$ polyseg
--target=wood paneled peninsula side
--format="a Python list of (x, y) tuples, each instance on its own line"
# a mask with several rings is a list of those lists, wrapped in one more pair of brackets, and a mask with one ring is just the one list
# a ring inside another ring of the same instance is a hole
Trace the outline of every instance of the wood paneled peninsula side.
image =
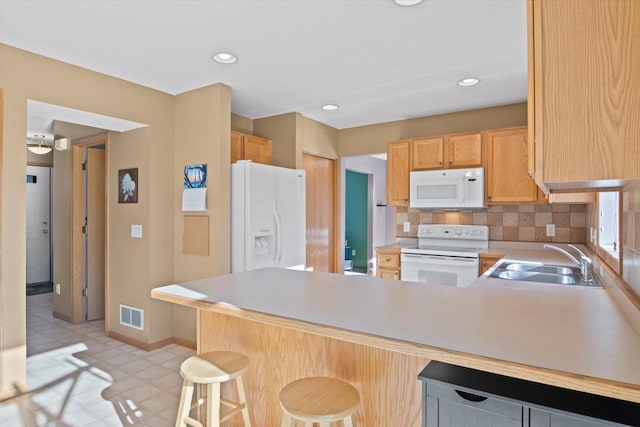
[(249, 399), (253, 413), (266, 425), (279, 425), (281, 418), (278, 402), (279, 389), (294, 379), (315, 375), (335, 376), (353, 384), (361, 394), (362, 405), (357, 415), (358, 426), (388, 425), (419, 426), (421, 411), (420, 385), (416, 376), (431, 359), (543, 383), (640, 403), (640, 335), (624, 316), (607, 290), (557, 286), (543, 286), (480, 278), (468, 289), (371, 278), (270, 268), (215, 277), (157, 288), (152, 291), (152, 298), (198, 308), (198, 351), (227, 350), (244, 352), (252, 361), (247, 373)]

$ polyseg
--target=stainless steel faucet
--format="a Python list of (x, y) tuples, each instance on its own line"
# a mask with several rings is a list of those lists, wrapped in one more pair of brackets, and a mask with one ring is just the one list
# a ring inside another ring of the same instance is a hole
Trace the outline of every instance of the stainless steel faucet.
[(578, 252), (580, 256), (580, 260), (579, 260), (566, 250), (554, 245), (545, 244), (542, 246), (546, 249), (552, 249), (557, 251), (563, 254), (569, 258), (573, 262), (580, 267), (583, 281), (588, 283), (593, 282), (593, 277), (592, 273), (593, 267), (593, 263), (591, 259), (585, 253), (575, 246), (569, 243), (568, 246), (574, 249)]

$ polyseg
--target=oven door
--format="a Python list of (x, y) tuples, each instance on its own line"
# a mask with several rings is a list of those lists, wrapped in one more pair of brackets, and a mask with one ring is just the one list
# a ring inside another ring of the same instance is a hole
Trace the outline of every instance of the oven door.
[(403, 253), (401, 257), (401, 276), (403, 281), (409, 281), (433, 284), (463, 287), (468, 287), (478, 276), (479, 258), (474, 258)]

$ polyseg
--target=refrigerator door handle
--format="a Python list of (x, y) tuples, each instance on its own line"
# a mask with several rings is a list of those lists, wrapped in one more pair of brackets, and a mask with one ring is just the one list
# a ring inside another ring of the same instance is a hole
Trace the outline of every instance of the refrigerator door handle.
[(275, 211), (276, 223), (276, 253), (275, 266), (279, 269), (283, 253), (282, 230), (282, 218), (280, 212), (276, 207)]

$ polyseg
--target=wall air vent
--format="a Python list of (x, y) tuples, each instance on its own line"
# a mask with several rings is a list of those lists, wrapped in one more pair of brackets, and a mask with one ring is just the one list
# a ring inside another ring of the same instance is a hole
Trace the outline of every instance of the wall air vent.
[(136, 329), (143, 330), (144, 320), (144, 311), (141, 309), (128, 306), (120, 304), (120, 324), (131, 327)]

